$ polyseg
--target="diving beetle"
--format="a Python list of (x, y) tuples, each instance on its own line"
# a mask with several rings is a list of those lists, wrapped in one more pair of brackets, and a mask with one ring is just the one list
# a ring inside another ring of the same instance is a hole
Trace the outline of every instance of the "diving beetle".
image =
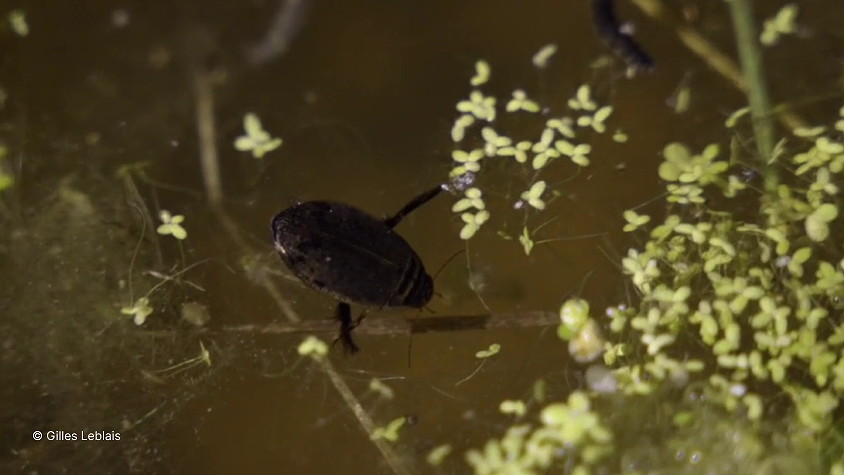
[(338, 300), (336, 316), (340, 322), (339, 338), (347, 352), (354, 353), (360, 350), (353, 340), (351, 333), (356, 324), (352, 322), (350, 303), (379, 307), (404, 307), (423, 308), (430, 300), (433, 293), (433, 282), (417, 253), (393, 228), (409, 213), (432, 199), (442, 191), (445, 185), (438, 185), (413, 199), (393, 216), (382, 220), (354, 206), (334, 201), (307, 201), (296, 204), (282, 211), (272, 219), (271, 227), (274, 244), (284, 263), (303, 283)]

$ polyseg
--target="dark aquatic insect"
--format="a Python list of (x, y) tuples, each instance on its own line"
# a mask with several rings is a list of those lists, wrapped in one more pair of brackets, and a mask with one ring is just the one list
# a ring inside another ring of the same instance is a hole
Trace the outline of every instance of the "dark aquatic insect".
[(593, 21), (599, 35), (617, 55), (627, 62), (628, 66), (635, 71), (649, 71), (653, 69), (654, 63), (650, 56), (644, 50), (628, 33), (624, 32), (615, 14), (614, 5), (614, 0), (592, 0)]
[(350, 334), (356, 324), (352, 322), (350, 303), (379, 307), (388, 306), (401, 306), (421, 308), (430, 301), (433, 291), (433, 283), (420, 258), (407, 242), (393, 229), (406, 215), (433, 198), (443, 189), (438, 186), (414, 198), (394, 216), (381, 220), (364, 211), (344, 203), (329, 201), (310, 201), (297, 204), (286, 209), (273, 218), (271, 228), (275, 246), (286, 265), (303, 283), (340, 301), (335, 312), (340, 322), (340, 340), (349, 353), (357, 352), (358, 348)]

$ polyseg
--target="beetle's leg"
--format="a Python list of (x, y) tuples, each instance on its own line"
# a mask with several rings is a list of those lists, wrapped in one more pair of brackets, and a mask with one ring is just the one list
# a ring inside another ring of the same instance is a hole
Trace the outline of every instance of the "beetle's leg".
[(356, 324), (352, 323), (350, 304), (341, 301), (336, 308), (336, 316), (340, 323), (340, 330), (338, 338), (341, 342), (346, 352), (350, 354), (353, 354), (359, 351), (359, 347), (354, 343), (352, 336), (352, 331)]
[(362, 310), (360, 314), (354, 322), (351, 328), (353, 329), (357, 327), (367, 315), (367, 311), (365, 309), (363, 310)]
[(384, 220), (385, 225), (391, 228), (395, 227), (405, 216), (419, 207), (432, 199), (443, 190), (442, 185), (437, 185), (437, 186), (421, 194), (413, 199), (393, 216)]
[(606, 42), (616, 55), (623, 59), (634, 72), (645, 72), (654, 69), (654, 62), (643, 48), (628, 33), (624, 32), (615, 14), (614, 0), (592, 0), (593, 22), (597, 29), (598, 35)]

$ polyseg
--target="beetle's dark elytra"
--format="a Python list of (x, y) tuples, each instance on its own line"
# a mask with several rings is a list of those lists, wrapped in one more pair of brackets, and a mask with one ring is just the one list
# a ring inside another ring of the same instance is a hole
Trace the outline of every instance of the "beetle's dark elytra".
[(343, 302), (374, 306), (404, 306), (421, 308), (430, 300), (433, 290), (432, 281), (417, 254), (404, 239), (383, 221), (357, 208), (343, 203), (328, 201), (308, 201), (290, 207), (275, 216), (272, 222), (272, 230), (275, 246), (287, 266), (304, 283)]
[(359, 350), (350, 333), (356, 324), (352, 322), (350, 302), (371, 306), (404, 306), (421, 308), (429, 302), (433, 293), (433, 283), (418, 255), (393, 228), (408, 214), (437, 195), (444, 187), (437, 186), (416, 197), (398, 211), (394, 216), (381, 220), (353, 206), (333, 201), (312, 201), (296, 204), (276, 215), (270, 223), (275, 246), (288, 268), (304, 283), (339, 300), (335, 314), (340, 323), (340, 341), (350, 354)]

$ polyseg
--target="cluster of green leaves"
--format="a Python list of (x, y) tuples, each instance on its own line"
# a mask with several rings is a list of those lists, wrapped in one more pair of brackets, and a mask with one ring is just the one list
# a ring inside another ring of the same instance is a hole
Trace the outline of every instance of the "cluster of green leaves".
[[(611, 452), (613, 436), (592, 407), (587, 393), (576, 391), (570, 394), (567, 402), (552, 403), (543, 408), (539, 415), (540, 425), (520, 424), (511, 426), (501, 439), (490, 439), (482, 450), (470, 450), (465, 458), (477, 474), (526, 473), (548, 472), (554, 467), (566, 467), (566, 472), (579, 475), (591, 473), (590, 468)], [(503, 401), (501, 411), (520, 417), (525, 413), (524, 404), (519, 401)]]
[[(753, 194), (737, 176), (730, 176), (728, 162), (718, 159), (718, 147), (712, 144), (696, 156), (680, 143), (667, 145), (659, 174), (667, 183), (667, 202), (680, 205), (652, 230), (643, 248), (629, 250), (621, 265), (642, 298), (637, 308), (609, 308), (610, 329), (639, 341), (644, 358), (632, 363), (616, 354), (617, 346), (608, 345), (604, 361), (615, 366), (621, 388), (628, 393), (651, 393), (662, 380), (705, 371), (712, 399), (730, 410), (741, 409), (751, 419), (759, 419), (765, 410), (765, 395), (788, 395), (799, 425), (815, 433), (829, 429), (830, 416), (844, 394), (844, 323), (832, 316), (840, 313), (844, 284), (844, 252), (838, 242), (831, 239), (832, 229), (838, 229), (838, 186), (844, 170), (844, 144), (822, 128), (796, 132), (801, 137), (809, 137), (810, 143), (783, 167), (793, 171), (793, 184), (779, 184), (775, 194)], [(631, 231), (648, 223), (646, 217), (630, 211), (624, 215)], [(745, 218), (739, 211), (747, 201), (760, 203), (761, 213)], [(706, 350), (696, 358), (688, 357), (689, 340), (700, 342)]]
[(797, 33), (796, 18), (799, 10), (797, 4), (787, 4), (780, 9), (775, 16), (765, 20), (763, 26), (763, 30), (760, 36), (761, 43), (767, 46), (771, 46), (776, 44), (782, 36)]
[[(491, 78), (491, 68), (485, 60), (478, 60), (475, 66), (475, 75), (470, 79), (471, 91), (467, 98), (458, 102), (456, 108), (459, 113), (451, 129), (451, 138), (458, 147), (452, 152), (453, 164), (450, 174), (451, 179), (468, 174), (480, 173), (485, 161), (493, 159), (511, 159), (513, 163), (506, 165), (520, 168), (529, 181), (516, 207), (539, 212), (546, 207), (545, 195), (554, 192), (540, 176), (547, 166), (561, 158), (567, 158), (579, 167), (587, 167), (590, 162), (591, 145), (577, 142), (578, 134), (582, 129), (604, 134), (606, 130), (605, 122), (612, 113), (612, 107), (598, 105), (593, 99), (588, 85), (582, 85), (567, 104), (573, 114), (550, 118), (549, 109), (535, 100), (523, 89), (516, 89), (500, 112), (497, 97), (484, 94), (481, 88)], [(461, 239), (469, 240), (490, 217), (490, 212), (481, 197), (481, 190), (471, 187), (453, 207), (453, 212), (459, 213), (464, 225), (460, 232)], [(501, 113), (539, 115), (545, 123), (537, 138), (514, 138), (502, 132), (498, 120)], [(535, 68), (544, 69), (556, 50), (555, 45), (546, 45), (533, 57)], [(530, 231), (526, 225), (519, 239), (527, 255), (535, 244)]]
[(570, 299), (563, 304), (560, 309), (560, 323), (557, 333), (560, 339), (569, 343), (569, 354), (577, 361), (581, 363), (591, 362), (603, 353), (606, 344), (598, 324), (589, 314), (589, 303), (582, 299)]

